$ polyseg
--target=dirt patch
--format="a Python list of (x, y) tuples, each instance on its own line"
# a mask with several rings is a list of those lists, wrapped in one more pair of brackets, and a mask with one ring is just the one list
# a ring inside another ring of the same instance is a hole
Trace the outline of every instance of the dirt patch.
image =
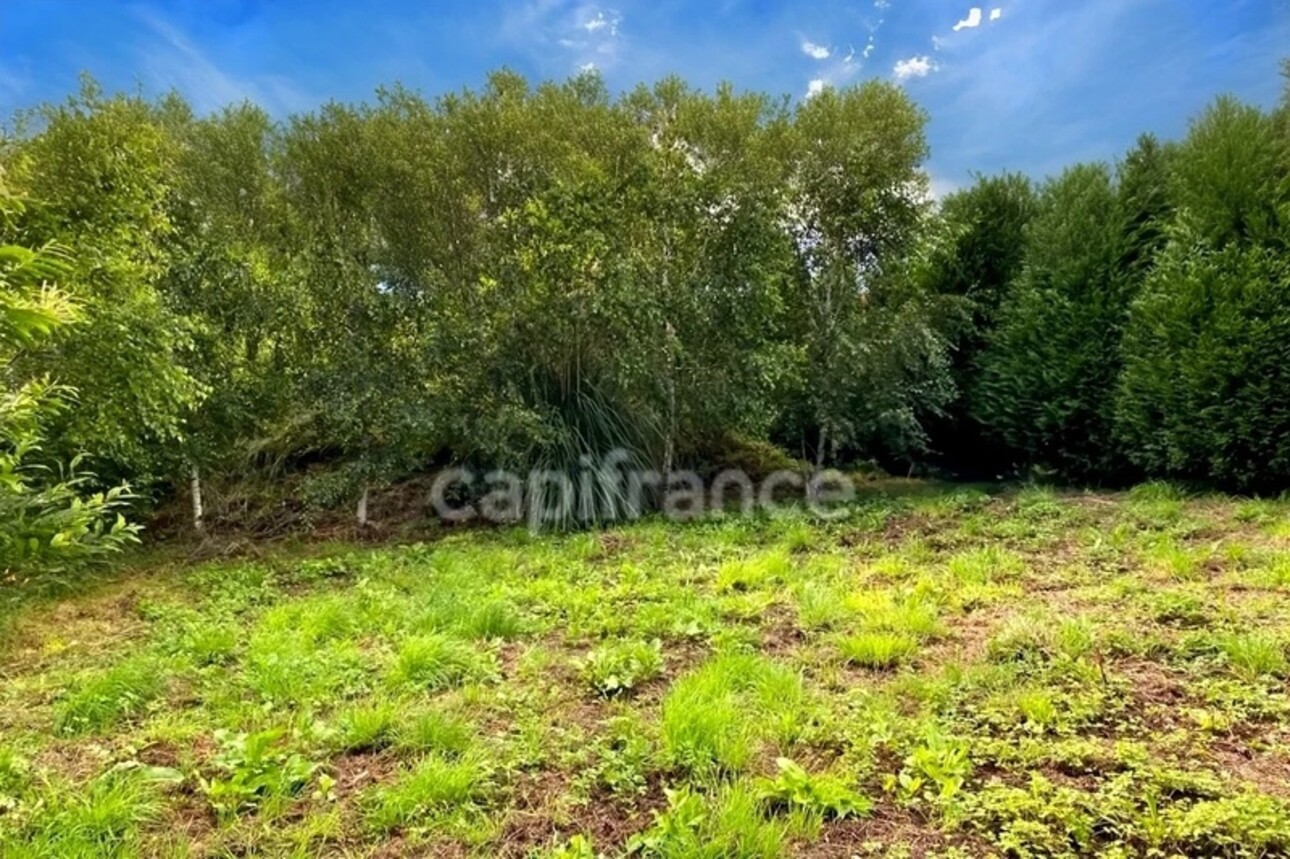
[(887, 855), (888, 851), (902, 851), (898, 855), (921, 857), (943, 852), (955, 846), (974, 855), (990, 855), (992, 851), (987, 843), (964, 834), (947, 834), (912, 812), (884, 801), (869, 817), (827, 822), (816, 842), (795, 844), (790, 855), (807, 859), (846, 859), (866, 855)]
[(569, 789), (568, 775), (559, 772), (543, 771), (525, 775), (516, 786), (510, 815), (494, 856), (517, 859), (532, 855), (535, 850), (564, 842), (578, 833), (588, 838), (597, 850), (613, 855), (622, 849), (632, 837), (649, 827), (654, 821), (654, 813), (667, 807), (661, 783), (652, 782), (645, 794), (630, 806), (608, 794), (594, 792), (586, 803), (563, 806), (559, 801)]
[[(1224, 740), (1211, 745), (1209, 752), (1217, 766), (1237, 780), (1252, 785), (1262, 793), (1290, 800), (1290, 756), (1283, 751), (1257, 750), (1230, 740)], [(1281, 736), (1283, 742), (1287, 737)]]

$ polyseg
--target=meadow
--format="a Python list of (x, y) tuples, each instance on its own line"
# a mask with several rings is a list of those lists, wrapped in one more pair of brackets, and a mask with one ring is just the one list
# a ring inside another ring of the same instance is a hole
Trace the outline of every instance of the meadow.
[(675, 523), (652, 519), (607, 530), (542, 536), (520, 529), (443, 529), (416, 543), (261, 544), (255, 551), (196, 562), (180, 547), (155, 547), (98, 581), (12, 611), (0, 647), (0, 856), (169, 856), (838, 857), (865, 856), (1269, 856), (1290, 854), (1290, 502), (1186, 494), (1160, 483), (1117, 494), (885, 481), (866, 491), (835, 521), (818, 521), (804, 512)]

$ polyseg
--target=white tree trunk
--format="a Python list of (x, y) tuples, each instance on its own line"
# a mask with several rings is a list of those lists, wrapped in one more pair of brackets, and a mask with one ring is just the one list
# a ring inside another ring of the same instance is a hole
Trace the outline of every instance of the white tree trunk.
[(192, 464), (190, 474), (190, 484), (193, 524), (195, 531), (199, 533), (204, 533), (204, 514), (200, 473), (199, 468), (196, 464)]
[(368, 510), (369, 488), (365, 483), (358, 502), (356, 516), (359, 527), (366, 527), (368, 523)]

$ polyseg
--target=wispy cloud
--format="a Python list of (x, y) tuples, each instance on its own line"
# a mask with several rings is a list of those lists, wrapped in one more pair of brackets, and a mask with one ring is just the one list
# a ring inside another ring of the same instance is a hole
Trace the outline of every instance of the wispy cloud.
[(570, 2), (566, 0), (532, 0), (511, 10), (503, 21), (502, 34), (504, 39), (545, 60), (558, 56), (566, 69), (575, 68), (580, 70), (609, 69), (620, 62), (625, 42), (622, 30), (623, 16), (617, 9), (591, 2)]
[(143, 7), (135, 7), (133, 11), (149, 37), (139, 43), (141, 63), (150, 84), (158, 90), (181, 90), (199, 112), (208, 112), (230, 104), (248, 100), (256, 103), (275, 113), (295, 112), (307, 107), (314, 102), (289, 79), (278, 75), (238, 76), (223, 70), (183, 32), (159, 15)]
[(6, 101), (19, 101), (32, 82), (30, 75), (21, 72), (0, 62), (0, 96)]
[(805, 95), (809, 98), (820, 93), (827, 87), (841, 87), (853, 82), (859, 75), (876, 49), (876, 37), (885, 22), (886, 11), (892, 6), (890, 0), (873, 0), (872, 7), (876, 14), (863, 22), (868, 31), (863, 46), (858, 53), (855, 47), (849, 47), (846, 54), (840, 57), (834, 50), (809, 40), (802, 40), (801, 49), (807, 56), (820, 61), (829, 61), (822, 67), (815, 68), (808, 83)]

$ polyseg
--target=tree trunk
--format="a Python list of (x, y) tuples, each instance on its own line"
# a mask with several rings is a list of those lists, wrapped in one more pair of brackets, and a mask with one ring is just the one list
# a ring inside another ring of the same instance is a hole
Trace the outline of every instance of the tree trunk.
[(673, 342), (675, 338), (674, 329), (669, 320), (666, 324), (666, 339), (667, 373), (666, 386), (667, 408), (668, 412), (663, 465), (662, 471), (666, 482), (674, 467), (676, 424), (676, 397), (673, 350)]
[(828, 442), (828, 437), (826, 425), (821, 425), (818, 447), (817, 447), (815, 468), (817, 472), (822, 470), (825, 461)]
[(190, 476), (190, 484), (193, 524), (194, 530), (200, 534), (204, 533), (204, 514), (201, 481), (199, 468), (195, 463), (191, 465)]
[(365, 483), (357, 505), (356, 517), (358, 526), (361, 528), (368, 526), (368, 510), (369, 488)]
[(829, 441), (826, 425), (822, 424), (820, 430), (814, 470), (808, 483), (806, 493), (808, 501), (815, 501), (817, 491), (816, 480), (823, 469), (826, 458), (826, 453)]

